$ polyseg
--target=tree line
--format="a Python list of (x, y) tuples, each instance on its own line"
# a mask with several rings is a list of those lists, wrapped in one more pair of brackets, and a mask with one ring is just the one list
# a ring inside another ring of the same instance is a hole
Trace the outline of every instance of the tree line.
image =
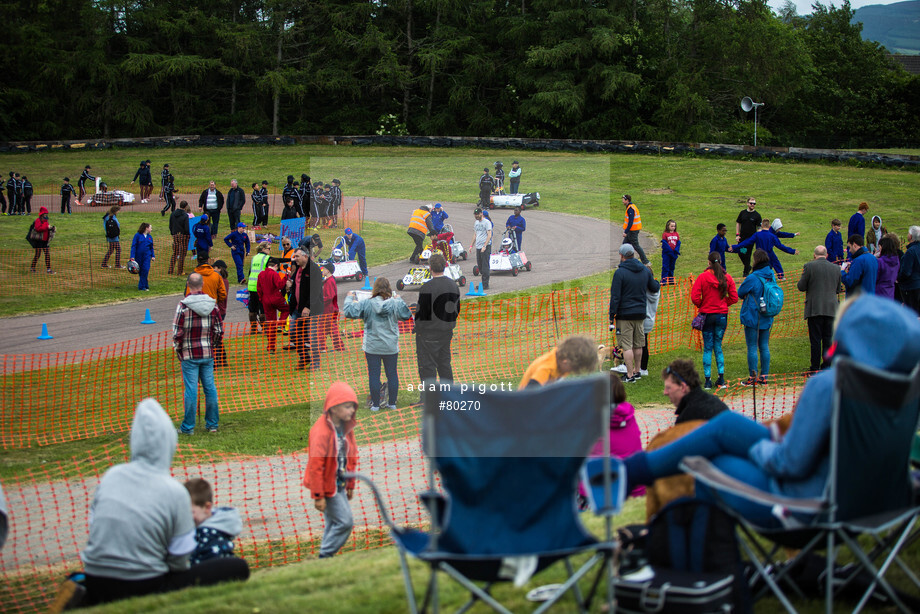
[(743, 95), (760, 102), (758, 144), (817, 147), (903, 146), (920, 143), (920, 80), (892, 63), (878, 44), (862, 40), (849, 3), (837, 7), (815, 4), (811, 16), (798, 16), (791, 2), (776, 15), (763, 0), (190, 0), (0, 0), (4, 21), (0, 140), (94, 138), (192, 134), (396, 134), (753, 143), (753, 118), (738, 107)]

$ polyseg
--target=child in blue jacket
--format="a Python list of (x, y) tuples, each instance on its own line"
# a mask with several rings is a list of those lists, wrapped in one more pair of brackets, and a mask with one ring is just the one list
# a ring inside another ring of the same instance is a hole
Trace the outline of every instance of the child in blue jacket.
[(725, 253), (728, 248), (728, 243), (726, 238), (727, 228), (724, 223), (719, 223), (717, 226), (717, 233), (710, 242), (710, 253), (715, 252), (719, 254), (722, 268), (726, 270), (725, 261)]

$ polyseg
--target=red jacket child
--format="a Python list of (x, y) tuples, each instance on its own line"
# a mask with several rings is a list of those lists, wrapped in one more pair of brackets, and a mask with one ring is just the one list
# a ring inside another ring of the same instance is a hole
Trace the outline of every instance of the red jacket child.
[[(327, 392), (323, 413), (309, 431), (309, 460), (302, 484), (311, 491), (311, 496), (314, 500), (331, 498), (337, 493), (338, 447), (334, 419), (329, 410), (341, 404), (351, 402), (357, 408), (357, 395), (351, 387), (344, 382), (339, 381), (332, 384)], [(354, 431), (356, 421), (352, 411), (351, 418), (341, 423), (347, 448), (345, 470), (353, 473), (357, 469), (358, 451)], [(355, 479), (347, 479), (344, 484), (349, 500), (355, 487)]]

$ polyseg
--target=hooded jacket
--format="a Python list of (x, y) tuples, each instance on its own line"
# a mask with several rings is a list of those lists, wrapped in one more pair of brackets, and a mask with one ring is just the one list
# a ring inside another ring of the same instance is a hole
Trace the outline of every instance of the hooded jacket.
[(895, 284), (898, 274), (900, 263), (898, 256), (896, 254), (878, 255), (878, 269), (875, 290), (875, 294), (889, 298), (894, 299), (895, 291)]
[(87, 574), (123, 580), (145, 580), (171, 572), (188, 569), (188, 557), (195, 547), (195, 528), (188, 491), (169, 474), (177, 442), (176, 427), (155, 399), (145, 399), (137, 405), (130, 436), (131, 461), (111, 468), (104, 474), (94, 495), (90, 510), (89, 542), (81, 555)]
[[(199, 264), (193, 271), (203, 276), (203, 292), (212, 298), (218, 303), (226, 302), (227, 298), (227, 293), (226, 286), (224, 285), (222, 276), (209, 264)], [(189, 289), (187, 285), (185, 291), (185, 295), (189, 296)]]
[(771, 328), (774, 318), (760, 313), (759, 299), (764, 295), (764, 280), (771, 279), (775, 280), (773, 271), (767, 263), (755, 269), (746, 277), (737, 291), (737, 296), (743, 299), (740, 315), (740, 320), (743, 326), (765, 330)]
[[(357, 404), (357, 396), (353, 389), (346, 383), (340, 381), (332, 384), (327, 392), (322, 415), (312, 427), (309, 434), (309, 458), (302, 484), (311, 491), (311, 495), (314, 500), (333, 497), (336, 493), (338, 448), (338, 440), (333, 422), (329, 412), (330, 408), (341, 403), (350, 402)], [(354, 431), (357, 422), (354, 417), (342, 425), (347, 446), (346, 457), (346, 471), (353, 472), (357, 469), (358, 451)], [(354, 478), (345, 481), (346, 490), (353, 490), (355, 485)]]
[(196, 250), (200, 251), (209, 252), (213, 246), (213, 241), (211, 237), (211, 231), (209, 221), (202, 217), (194, 226), (192, 230), (192, 233), (194, 237), (194, 245)]
[(846, 297), (848, 298), (859, 291), (869, 294), (874, 294), (878, 272), (878, 261), (865, 247), (861, 247), (853, 258), (847, 270), (843, 272), (841, 277), (846, 289)]
[(189, 218), (187, 213), (184, 209), (178, 208), (170, 215), (169, 221), (170, 235), (190, 235), (189, 222)]
[[(748, 453), (748, 458), (770, 475), (770, 492), (793, 497), (817, 497), (823, 494), (829, 474), (830, 433), (836, 371), (833, 362), (831, 368), (816, 374), (808, 380), (796, 406), (795, 416), (789, 431), (781, 441), (763, 439), (752, 446)], [(870, 367), (898, 373), (909, 373), (920, 361), (920, 324), (914, 312), (892, 301), (867, 294), (855, 300), (840, 316), (834, 338), (836, 345), (835, 356), (851, 357)], [(885, 343), (879, 343), (879, 339), (885, 339)]]
[(898, 276), (898, 281), (903, 292), (904, 291), (915, 290), (920, 289), (920, 241), (915, 241), (907, 246), (904, 255), (901, 259)]
[(392, 297), (385, 300), (378, 296), (358, 301), (352, 294), (348, 294), (345, 301), (343, 313), (346, 318), (363, 319), (365, 324), (362, 346), (363, 351), (370, 354), (387, 355), (397, 354), (399, 350), (399, 330), (398, 321), (411, 319), (412, 315), (402, 298)]
[(196, 359), (208, 359), (214, 357), (214, 348), (218, 346), (222, 338), (223, 332), (220, 313), (217, 303), (214, 299), (206, 294), (190, 294), (179, 302), (173, 325), (173, 346), (180, 360)]
[(243, 527), (240, 515), (237, 509), (229, 507), (219, 507), (213, 509), (212, 515), (206, 519), (196, 528), (195, 535), (196, 547), (190, 558), (190, 562), (193, 566), (210, 559), (233, 556), (234, 546), (233, 540), (239, 535)]
[(694, 282), (691, 289), (691, 300), (699, 309), (700, 313), (709, 314), (727, 314), (729, 306), (737, 303), (739, 299), (733, 278), (725, 273), (728, 295), (723, 298), (719, 290), (719, 283), (711, 268), (707, 268)]
[[(871, 218), (869, 227), (867, 229), (865, 240), (865, 246), (872, 255), (877, 255), (880, 250), (880, 240), (884, 234), (887, 234), (887, 230), (882, 224), (882, 218), (876, 215)], [(879, 220), (879, 228), (875, 229), (874, 224), (875, 220)]]
[[(609, 439), (611, 457), (622, 459), (643, 450), (641, 432), (635, 417), (635, 409), (629, 402), (624, 402), (617, 405), (611, 404), (610, 427)], [(599, 439), (594, 445), (590, 453), (589, 457), (602, 457), (604, 450), (603, 439)], [(645, 495), (647, 487), (639, 485), (630, 492), (630, 496), (637, 497)], [(579, 492), (584, 496), (588, 496), (582, 484), (579, 484)]]
[(39, 214), (34, 223), (35, 230), (41, 234), (40, 241), (46, 244), (49, 240), (51, 226), (47, 216), (49, 212), (46, 207), (42, 206), (39, 210)]
[(647, 292), (659, 292), (660, 284), (654, 277), (651, 271), (637, 259), (631, 258), (621, 262), (613, 276), (611, 286), (611, 296), (609, 306), (609, 319), (612, 323), (613, 319), (633, 320), (644, 320), (646, 316)]

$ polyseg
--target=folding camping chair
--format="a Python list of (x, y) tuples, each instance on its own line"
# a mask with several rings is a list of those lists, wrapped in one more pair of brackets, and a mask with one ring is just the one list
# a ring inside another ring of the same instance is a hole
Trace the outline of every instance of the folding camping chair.
[[(510, 612), (490, 593), (494, 583), (512, 581), (518, 585), (559, 560), (564, 562), (569, 578), (535, 611), (542, 613), (571, 591), (581, 612), (587, 612), (613, 551), (609, 531), (605, 542), (599, 542), (581, 526), (575, 500), (577, 474), (592, 445), (601, 437), (609, 441), (609, 379), (602, 374), (514, 392), (484, 392), (455, 383), (448, 390), (424, 393), (423, 448), (429, 462), (429, 491), (419, 495), (431, 514), (431, 530), (427, 532), (407, 527), (400, 528), (394, 525), (374, 484), (367, 478), (356, 473), (353, 477), (369, 483), (397, 547), (411, 612), (438, 611), (438, 571), (446, 574), (470, 592), (470, 600), (458, 611), (462, 613), (480, 600), (501, 614)], [(430, 576), (420, 609), (408, 569), (407, 554), (429, 566)], [(599, 565), (586, 595), (577, 583)], [(589, 552), (589, 559), (576, 571), (569, 557)], [(443, 495), (435, 491), (434, 470), (439, 472)]]
[[(920, 589), (920, 581), (898, 555), (911, 540), (920, 510), (913, 502), (909, 465), (912, 438), (916, 432), (920, 413), (920, 364), (908, 375), (890, 373), (858, 364), (851, 359), (841, 357), (835, 363), (835, 382), (830, 443), (830, 470), (824, 497), (820, 499), (796, 499), (775, 496), (755, 489), (724, 474), (701, 456), (683, 459), (682, 468), (718, 493), (732, 494), (773, 507), (774, 514), (784, 522), (781, 530), (757, 527), (725, 506), (738, 520), (746, 539), (739, 540), (757, 570), (751, 584), (760, 576), (789, 612), (796, 612), (779, 583), (802, 595), (788, 571), (815, 550), (826, 549), (826, 589), (825, 596), (827, 613), (832, 612), (834, 599), (861, 571), (870, 573), (873, 579), (854, 610), (859, 613), (878, 587), (901, 611), (910, 612), (883, 575), (896, 563), (916, 587)], [(835, 560), (843, 544), (847, 546), (856, 558), (856, 566), (843, 578), (835, 577)], [(801, 548), (801, 552), (786, 565), (778, 565), (772, 560), (781, 546)], [(753, 538), (756, 532), (777, 544), (769, 552)], [(871, 550), (864, 552), (857, 540), (860, 535), (871, 535)]]

